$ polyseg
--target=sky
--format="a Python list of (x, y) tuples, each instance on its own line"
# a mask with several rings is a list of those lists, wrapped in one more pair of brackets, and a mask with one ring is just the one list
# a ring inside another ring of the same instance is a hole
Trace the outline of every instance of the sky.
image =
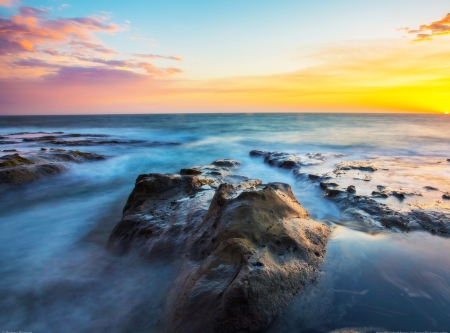
[(56, 0), (0, 0), (0, 115), (226, 112), (383, 112), (445, 113), (450, 111), (450, 0), (310, 0), (182, 1)]

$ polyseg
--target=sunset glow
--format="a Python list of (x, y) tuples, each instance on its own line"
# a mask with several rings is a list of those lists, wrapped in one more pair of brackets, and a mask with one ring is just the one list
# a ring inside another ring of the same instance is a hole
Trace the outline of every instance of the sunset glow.
[[(84, 1), (62, 4), (55, 8), (52, 1), (2, 1), (0, 6), (0, 113), (5, 115), (30, 114), (205, 112), (407, 112), (444, 113), (450, 102), (450, 15), (445, 1), (414, 1), (405, 13), (401, 5), (392, 5), (388, 13), (383, 11), (383, 1), (374, 9), (367, 5), (367, 12), (360, 12), (362, 5), (354, 6), (354, 1), (346, 1), (343, 8), (335, 9), (331, 1), (312, 7), (306, 2), (285, 1), (284, 7), (265, 4), (247, 18), (234, 12), (237, 2), (207, 6), (193, 1), (189, 14), (199, 9), (204, 21), (182, 16), (183, 6), (143, 6), (132, 11), (113, 1), (108, 9)], [(315, 22), (303, 15), (296, 17), (293, 13), (316, 11), (330, 9), (327, 19), (319, 16)], [(343, 21), (354, 17), (357, 10), (360, 15), (351, 26)], [(159, 13), (166, 14), (172, 10), (174, 17), (166, 16), (167, 22), (158, 17)], [(333, 26), (333, 31), (323, 31), (326, 24)], [(153, 20), (150, 25), (145, 17), (146, 12)], [(242, 11), (251, 10), (253, 6), (245, 5)]]

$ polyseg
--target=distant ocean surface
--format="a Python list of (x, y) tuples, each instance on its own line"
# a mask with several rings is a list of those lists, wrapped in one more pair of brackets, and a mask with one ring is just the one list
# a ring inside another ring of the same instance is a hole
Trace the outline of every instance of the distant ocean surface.
[[(371, 327), (394, 331), (449, 331), (450, 324), (450, 239), (431, 235), (425, 232), (372, 234), (342, 220), (341, 213), (334, 203), (323, 198), (323, 193), (313, 184), (295, 179), (289, 171), (275, 168), (249, 156), (252, 149), (298, 153), (341, 153), (347, 161), (370, 157), (398, 157), (403, 160), (450, 159), (450, 117), (442, 115), (386, 114), (178, 114), (171, 115), (34, 116), (0, 117), (0, 136), (20, 132), (47, 132), (62, 131), (68, 133), (109, 135), (120, 140), (141, 140), (145, 143), (96, 145), (84, 147), (56, 147), (97, 153), (109, 157), (104, 161), (72, 165), (67, 172), (0, 193), (0, 329), (7, 331), (56, 332), (157, 332), (158, 309), (175, 275), (176, 264), (153, 264), (113, 257), (103, 249), (109, 234), (121, 217), (123, 207), (138, 175), (144, 173), (178, 173), (181, 168), (208, 164), (219, 158), (233, 158), (243, 162), (238, 173), (264, 182), (277, 181), (289, 183), (299, 201), (315, 219), (335, 224), (333, 236), (329, 243), (321, 281), (296, 298), (268, 332), (324, 332), (346, 327)], [(450, 192), (450, 163), (428, 171), (427, 176), (399, 177), (398, 184), (416, 186), (433, 183)], [(16, 149), (20, 152), (52, 147), (38, 142), (24, 142), (19, 144), (1, 145), (0, 149)], [(417, 162), (416, 170), (421, 171), (421, 163)]]

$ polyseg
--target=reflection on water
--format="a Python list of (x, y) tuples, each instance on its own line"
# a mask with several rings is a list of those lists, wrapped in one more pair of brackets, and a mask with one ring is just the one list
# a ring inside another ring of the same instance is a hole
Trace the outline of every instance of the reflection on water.
[(306, 292), (298, 297), (268, 332), (322, 332), (344, 327), (380, 327), (389, 331), (447, 331), (450, 323), (450, 262), (448, 258), (450, 251), (450, 242), (446, 239), (419, 232), (408, 234), (384, 234), (370, 235), (341, 226), (334, 226), (332, 239), (328, 246), (326, 260), (322, 268), (322, 278), (318, 284), (308, 288)]
[[(94, 133), (132, 140), (179, 142), (179, 146), (151, 147), (147, 145), (105, 145), (76, 148), (109, 156), (106, 161), (71, 166), (69, 171), (58, 176), (0, 193), (0, 328), (12, 331), (84, 332), (90, 330), (101, 332), (155, 331), (159, 305), (176, 272), (176, 265), (161, 263), (150, 265), (133, 258), (113, 258), (102, 249), (114, 225), (120, 220), (122, 209), (138, 174), (153, 172), (173, 173), (184, 167), (209, 163), (218, 158), (234, 158), (244, 162), (238, 173), (265, 181), (281, 181), (291, 184), (296, 197), (315, 219), (336, 221), (320, 282), (294, 301), (269, 332), (321, 332), (343, 327), (369, 326), (393, 330), (444, 330), (450, 328), (450, 240), (422, 233), (400, 234), (374, 234), (372, 228), (355, 221), (341, 221), (339, 210), (333, 203), (322, 198), (323, 192), (315, 185), (307, 181), (295, 181), (291, 172), (270, 167), (247, 155), (251, 149), (279, 150), (305, 154), (309, 152), (335, 152), (347, 154), (345, 159), (360, 159), (372, 156), (392, 161), (394, 156), (406, 156), (401, 162), (390, 166), (391, 172), (377, 176), (376, 181), (414, 188), (438, 184), (441, 190), (449, 190), (450, 166), (433, 162), (450, 158), (448, 119), (436, 116), (360, 115), (288, 115), (195, 115), (32, 117), (1, 117), (0, 136), (13, 132), (34, 131), (63, 131), (69, 133)], [(16, 145), (1, 145), (2, 149), (16, 149), (20, 151), (49, 147), (42, 143), (28, 142)], [(305, 170), (317, 173), (333, 167), (335, 160)], [(359, 187), (363, 192), (368, 184), (362, 182)]]

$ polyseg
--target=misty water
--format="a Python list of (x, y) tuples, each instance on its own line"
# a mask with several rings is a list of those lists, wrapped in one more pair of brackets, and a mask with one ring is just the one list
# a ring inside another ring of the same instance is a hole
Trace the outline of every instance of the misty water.
[[(79, 150), (108, 156), (105, 161), (69, 165), (67, 172), (31, 183), (0, 190), (0, 328), (5, 331), (58, 332), (156, 332), (160, 306), (177, 272), (177, 262), (150, 262), (134, 257), (115, 257), (103, 249), (111, 231), (120, 220), (123, 207), (138, 175), (144, 173), (177, 173), (183, 167), (208, 164), (218, 158), (234, 158), (243, 163), (236, 173), (267, 182), (278, 181), (289, 183), (298, 199), (314, 219), (328, 223), (333, 229), (319, 281), (293, 300), (268, 331), (273, 332), (323, 332), (346, 327), (371, 327), (394, 331), (449, 331), (450, 324), (450, 239), (423, 232), (376, 232), (358, 221), (342, 219), (338, 206), (325, 198), (319, 187), (306, 179), (295, 180), (291, 172), (269, 166), (260, 159), (250, 157), (249, 152), (254, 149), (299, 153), (337, 153), (346, 155), (323, 164), (306, 168), (309, 172), (320, 172), (340, 161), (377, 157), (397, 172), (375, 181), (410, 187), (437, 186), (444, 191), (450, 191), (450, 163), (440, 163), (450, 157), (450, 117), (430, 115), (273, 114), (191, 115), (67, 116), (0, 117), (0, 136), (21, 132), (47, 132), (62, 131), (67, 133), (104, 134), (120, 140), (143, 140), (137, 143), (75, 147)], [(43, 143), (22, 142), (1, 145), (0, 149), (16, 149), (20, 152), (51, 147)], [(360, 192), (370, 191), (374, 183), (360, 181), (355, 184)], [(440, 198), (434, 194), (426, 194), (424, 200), (434, 201)], [(18, 140), (26, 135), (10, 136)]]

